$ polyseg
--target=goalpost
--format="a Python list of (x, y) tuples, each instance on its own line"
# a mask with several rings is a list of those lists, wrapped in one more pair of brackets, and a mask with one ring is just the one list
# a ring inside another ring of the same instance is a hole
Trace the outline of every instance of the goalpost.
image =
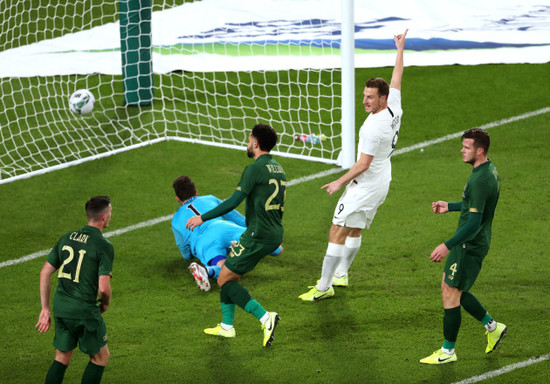
[[(350, 167), (355, 162), (353, 0), (340, 0), (337, 8), (314, 7), (311, 0), (209, 0), (183, 5), (183, 0), (153, 1), (152, 10), (152, 102), (134, 105), (124, 98), (128, 68), (121, 68), (119, 6), (148, 4), (150, 0), (107, 0), (98, 4), (90, 0), (31, 2), (33, 8), (25, 8), (30, 3), (9, 1), (0, 10), (3, 31), (0, 36), (0, 184), (61, 168), (165, 140), (176, 140), (241, 149), (246, 148), (248, 132), (258, 122), (270, 124), (278, 131), (280, 139), (274, 153), (282, 155)], [(78, 116), (69, 112), (68, 99), (72, 92), (81, 88), (89, 89), (96, 97), (96, 106), (90, 115)], [(295, 140), (298, 135), (314, 135), (327, 139), (317, 143)], [(276, 4), (290, 5), (280, 14), (260, 8)], [(131, 50), (135, 47), (129, 40), (121, 44)], [(145, 36), (137, 34), (127, 38), (142, 40)], [(323, 5), (336, 3), (322, 0)], [(143, 74), (142, 65), (136, 71)]]

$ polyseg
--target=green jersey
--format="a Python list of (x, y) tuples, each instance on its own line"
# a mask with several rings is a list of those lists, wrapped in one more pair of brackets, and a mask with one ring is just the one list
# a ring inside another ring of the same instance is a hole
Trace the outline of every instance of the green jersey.
[(467, 243), (470, 249), (486, 254), (488, 252), (491, 239), (491, 227), (496, 206), (498, 201), (500, 188), (500, 180), (498, 172), (495, 166), (489, 160), (473, 169), (472, 173), (468, 180), (464, 189), (458, 228), (461, 228), (468, 220), (469, 212), (476, 212), (482, 214), (481, 226), (478, 232)]
[(112, 267), (114, 256), (114, 248), (110, 241), (105, 238), (99, 229), (91, 226), (86, 226), (81, 229), (69, 232), (62, 236), (49, 254), (47, 260), (54, 268), (58, 269), (58, 286), (53, 299), (53, 312), (56, 317), (78, 319), (85, 319), (93, 317), (100, 312), (97, 303), (99, 276), (104, 275), (112, 276)]
[(278, 244), (282, 243), (283, 235), (282, 219), (286, 194), (286, 177), (282, 166), (268, 154), (264, 154), (257, 158), (255, 162), (247, 166), (243, 172), (239, 183), (237, 189), (247, 195), (245, 213), (247, 229), (242, 235), (244, 238), (261, 239), (266, 239)]

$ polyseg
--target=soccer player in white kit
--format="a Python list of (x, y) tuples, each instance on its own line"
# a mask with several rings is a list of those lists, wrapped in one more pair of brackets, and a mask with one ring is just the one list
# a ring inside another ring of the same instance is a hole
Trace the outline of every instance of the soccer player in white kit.
[(391, 178), (391, 165), (390, 158), (397, 141), (403, 112), (401, 106), (401, 83), (403, 72), (403, 54), (407, 31), (394, 37), (397, 53), (395, 65), (390, 84), (380, 78), (374, 78), (367, 81), (364, 90), (363, 102), (366, 111), (369, 115), (359, 131), (358, 159), (348, 172), (338, 179), (322, 187), (331, 195), (347, 183), (346, 188), (336, 206), (329, 236), (329, 241), (323, 262), (321, 278), (309, 291), (298, 297), (305, 301), (316, 301), (334, 296), (334, 286), (345, 286), (349, 285), (348, 272), (351, 264), (361, 245), (362, 229), (369, 228), (378, 208), (384, 201), (387, 195)]

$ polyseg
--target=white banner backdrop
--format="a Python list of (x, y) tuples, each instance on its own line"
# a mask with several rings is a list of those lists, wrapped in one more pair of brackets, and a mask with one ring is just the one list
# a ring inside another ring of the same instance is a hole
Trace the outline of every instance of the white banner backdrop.
[[(152, 25), (153, 49), (153, 68), (156, 73), (167, 73), (175, 70), (198, 71), (234, 71), (340, 67), (341, 0), (205, 0), (153, 13)], [(374, 67), (393, 66), (395, 58), (393, 36), (408, 28), (406, 64), (423, 66), (461, 64), (470, 65), (490, 63), (550, 63), (550, 5), (538, 0), (395, 0), (376, 3), (364, 0), (354, 0), (356, 67)], [(85, 31), (0, 52), (0, 77), (18, 77), (97, 73), (121, 74), (119, 23), (115, 22)], [(242, 56), (215, 51), (211, 53), (181, 54), (181, 50), (194, 44), (211, 46), (215, 43), (242, 44), (250, 48), (264, 45), (276, 49), (277, 44), (334, 48), (330, 54), (289, 54), (285, 56), (274, 56), (268, 53), (258, 55), (257, 50)]]

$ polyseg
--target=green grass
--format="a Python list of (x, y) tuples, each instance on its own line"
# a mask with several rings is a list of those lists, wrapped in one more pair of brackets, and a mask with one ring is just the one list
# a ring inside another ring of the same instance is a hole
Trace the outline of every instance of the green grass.
[[(351, 287), (338, 290), (335, 298), (317, 303), (304, 303), (296, 298), (318, 279), (336, 198), (319, 189), (337, 175), (289, 186), (285, 211), (285, 255), (266, 259), (241, 281), (261, 304), (283, 317), (272, 349), (261, 348), (262, 335), (256, 319), (238, 309), (236, 316), (237, 339), (225, 340), (204, 336), (201, 330), (220, 321), (218, 287), (207, 293), (198, 291), (176, 247), (168, 221), (110, 238), (116, 248), (112, 308), (105, 314), (112, 356), (104, 376), (103, 383), (367, 383), (453, 383), (550, 352), (548, 263), (549, 157), (548, 113), (491, 129), (491, 157), (501, 173), (502, 192), (493, 227), (493, 243), (473, 291), (497, 320), (506, 323), (511, 330), (501, 349), (486, 357), (484, 328), (465, 313), (457, 345), (458, 363), (440, 367), (422, 366), (417, 361), (440, 346), (442, 339), (442, 309), (439, 286), (443, 265), (428, 262), (431, 249), (454, 233), (457, 215), (434, 216), (430, 209), (431, 200), (458, 200), (471, 168), (461, 163), (459, 139), (393, 157), (393, 182), (386, 202), (380, 209), (350, 272)], [(173, 213), (177, 208), (170, 182), (183, 172), (195, 179), (200, 193), (229, 197), (248, 161), (244, 152), (173, 142), (165, 142), (36, 177), (0, 185), (0, 263), (51, 248), (60, 235), (84, 224), (84, 202), (93, 194), (109, 194), (113, 200), (112, 231)], [(198, 107), (186, 118), (181, 113), (192, 101), (203, 102), (213, 93), (263, 96), (277, 91), (271, 85), (251, 86), (259, 74), (248, 74), (251, 80), (235, 87), (236, 74), (198, 74), (199, 92), (182, 91), (180, 85), (193, 81), (187, 72), (154, 77), (160, 103), (149, 109), (124, 108), (114, 95), (121, 95), (122, 83), (120, 77), (100, 75), (2, 79), (2, 121), (20, 120), (21, 126), (2, 128), (2, 135), (22, 142), (3, 141), (0, 162), (13, 147), (51, 130), (51, 135), (13, 152), (35, 167), (54, 158), (42, 151), (47, 148), (72, 161), (74, 145), (83, 157), (92, 153), (88, 139), (76, 140), (87, 130), (97, 135), (93, 145), (105, 147), (135, 143), (135, 139), (181, 128), (193, 138), (195, 126), (211, 119), (221, 128), (231, 118), (246, 127), (269, 116), (256, 113), (251, 99), (242, 98), (247, 115), (221, 108), (213, 116), (208, 107)], [(550, 64), (423, 67), (406, 67), (403, 84), (404, 119), (398, 144), (401, 148), (473, 127), (548, 107), (548, 89), (540, 82), (550, 76)], [(40, 309), (37, 278), (45, 257), (0, 269), (1, 317), (0, 374), (1, 383), (41, 383), (54, 356), (52, 331), (40, 336), (34, 328)], [(8, 25), (27, 25), (35, 42), (75, 30), (72, 24), (48, 26), (26, 22), (37, 18), (8, 2), (0, 4), (17, 16), (5, 18)], [(101, 100), (92, 116), (79, 120), (67, 114), (65, 98), (75, 86), (93, 89)], [(545, 383), (550, 362), (546, 361), (484, 381), (488, 383)], [(280, 158), (290, 181), (331, 168), (324, 164)], [(366, 116), (360, 102), (364, 81), (375, 76), (390, 78), (391, 68), (356, 70), (356, 114), (358, 127)], [(295, 104), (307, 99), (311, 91), (292, 85), (283, 90), (279, 114), (284, 115)], [(78, 382), (88, 358), (76, 351), (65, 382)], [(305, 73), (283, 71), (266, 74), (267, 84), (280, 79), (294, 84)], [(86, 9), (84, 1), (57, 8), (59, 1), (49, 1), (59, 15)], [(115, 2), (103, 2), (103, 23), (114, 13)], [(0, 35), (0, 47), (7, 49), (4, 38), (18, 46), (31, 42)], [(307, 117), (315, 121), (339, 121), (339, 114)], [(66, 126), (43, 126), (50, 121), (70, 121)], [(92, 14), (83, 10), (83, 20), (75, 22), (85, 25)], [(29, 96), (42, 101), (29, 105)], [(212, 130), (213, 138), (221, 135), (220, 131)]]
[[(318, 279), (335, 199), (318, 188), (335, 175), (289, 187), (285, 212), (285, 256), (266, 259), (241, 282), (269, 310), (278, 310), (282, 318), (272, 349), (262, 349), (260, 327), (254, 318), (238, 309), (236, 317), (237, 339), (225, 340), (203, 336), (202, 329), (220, 322), (218, 288), (206, 293), (198, 291), (175, 246), (168, 221), (111, 238), (116, 250), (112, 306), (106, 314), (112, 356), (104, 376), (104, 383), (158, 382), (257, 383), (325, 383), (344, 382), (361, 383), (452, 383), (550, 352), (548, 327), (550, 291), (546, 277), (550, 271), (545, 259), (550, 244), (547, 235), (549, 200), (547, 114), (492, 129), (491, 157), (502, 176), (502, 192), (493, 228), (493, 245), (473, 291), (496, 318), (509, 326), (510, 332), (501, 349), (486, 357), (484, 328), (465, 313), (457, 346), (459, 361), (454, 365), (438, 367), (422, 366), (417, 361), (440, 346), (442, 313), (439, 288), (442, 265), (429, 262), (428, 255), (435, 246), (454, 233), (457, 215), (434, 216), (429, 205), (435, 199), (458, 200), (471, 168), (460, 161), (458, 139), (395, 157), (392, 187), (369, 232), (351, 270), (351, 287), (337, 290), (335, 298), (320, 303), (304, 303), (296, 298)], [(51, 247), (61, 234), (84, 223), (83, 203), (92, 194), (107, 193), (113, 197), (113, 230), (172, 213), (177, 207), (170, 185), (175, 176), (188, 172), (196, 181), (200, 192), (228, 196), (238, 180), (243, 167), (249, 162), (243, 152), (166, 142), (0, 187), (2, 262)], [(32, 383), (42, 380), (53, 358), (53, 331), (41, 336), (33, 327), (39, 314), (38, 275), (44, 258), (0, 269), (0, 286), (5, 298), (0, 306), (4, 336), (1, 344), (0, 377), (6, 383)], [(486, 381), (490, 383), (543, 383), (550, 363), (547, 361)], [(290, 180), (330, 168), (326, 165), (280, 158)], [(409, 118), (402, 128), (401, 142), (412, 143), (411, 136), (432, 138), (440, 134), (437, 126), (416, 124)], [(67, 382), (77, 382), (88, 358), (77, 351), (66, 376)], [(484, 118), (467, 115), (468, 123), (481, 124), (500, 117), (486, 113)], [(518, 114), (535, 109), (532, 105), (514, 112)], [(469, 90), (464, 88), (455, 90), (466, 95)], [(469, 128), (467, 124), (450, 131)]]

